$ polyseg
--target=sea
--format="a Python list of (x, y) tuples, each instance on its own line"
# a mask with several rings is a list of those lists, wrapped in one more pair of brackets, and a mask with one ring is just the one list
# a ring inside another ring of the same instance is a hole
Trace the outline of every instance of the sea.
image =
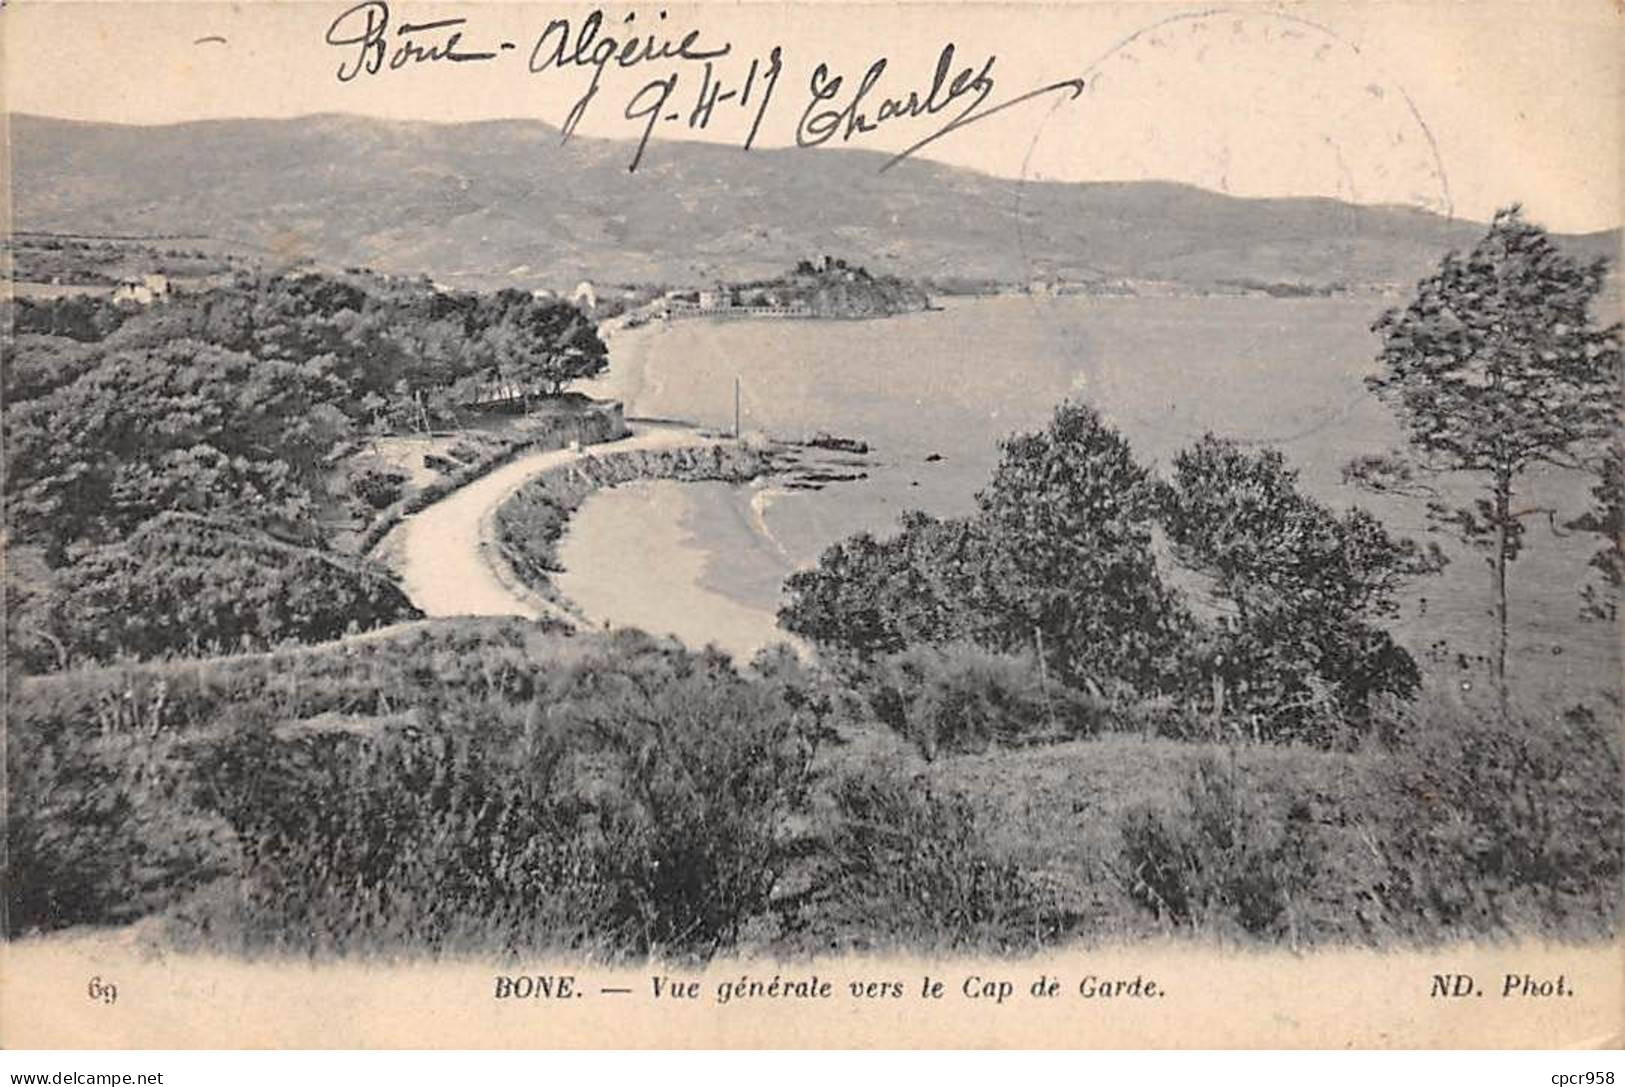
[[(583, 391), (623, 399), (629, 416), (677, 419), (724, 431), (734, 427), (736, 381), (740, 429), (793, 440), (823, 434), (866, 441), (872, 452), (851, 469), (867, 477), (809, 491), (773, 479), (737, 487), (720, 484), (648, 484), (594, 496), (577, 515), (575, 548), (565, 547), (566, 594), (591, 598), (593, 584), (623, 579), (642, 513), (680, 520), (679, 544), (704, 589), (730, 610), (750, 609), (764, 620), (755, 629), (769, 632), (787, 574), (814, 562), (828, 545), (860, 530), (884, 536), (910, 508), (946, 517), (971, 511), (1010, 434), (1042, 428), (1062, 400), (1090, 403), (1129, 440), (1142, 464), (1165, 469), (1179, 450), (1209, 432), (1284, 453), (1307, 491), (1336, 508), (1362, 504), (1398, 533), (1429, 539), (1420, 503), (1372, 496), (1342, 482), (1342, 467), (1353, 457), (1403, 445), (1401, 429), (1362, 383), (1376, 368), (1378, 341), (1370, 325), (1395, 299), (1365, 295), (1309, 298), (1012, 296), (949, 300), (936, 310), (865, 321), (677, 321), (619, 331), (610, 341), (611, 371)], [(1612, 626), (1580, 620), (1580, 590), (1596, 540), (1541, 520), (1530, 523), (1526, 555), (1512, 566), (1513, 662), (1546, 683), (1618, 686), (1618, 643)], [(1406, 591), (1395, 633), (1418, 655), (1432, 651), (1435, 672), (1474, 682), (1473, 659), (1493, 643), (1489, 568), (1483, 555), (1441, 536), (1452, 562), (1443, 575), (1420, 580)], [(1589, 478), (1553, 471), (1533, 480), (1529, 502), (1583, 509)], [(689, 614), (683, 637), (704, 640), (704, 618)], [(634, 536), (605, 547), (606, 533)]]

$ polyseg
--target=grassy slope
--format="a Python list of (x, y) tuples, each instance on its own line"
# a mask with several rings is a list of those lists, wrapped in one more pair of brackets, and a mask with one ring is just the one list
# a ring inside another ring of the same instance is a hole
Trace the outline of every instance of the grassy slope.
[[(927, 762), (909, 745), (880, 725), (846, 733), (845, 742), (826, 753), (831, 769), (854, 769), (880, 760), (915, 778), (921, 787), (966, 798), (976, 806), (982, 831), (994, 855), (1013, 861), (1064, 908), (1079, 914), (1087, 943), (1110, 943), (1156, 935), (1163, 930), (1129, 898), (1118, 879), (1119, 819), (1131, 807), (1148, 804), (1165, 812), (1178, 806), (1191, 771), (1205, 758), (1234, 765), (1244, 779), (1269, 794), (1305, 790), (1331, 800), (1348, 791), (1372, 756), (1253, 744), (1232, 746), (1112, 733), (1060, 744), (956, 755)], [(1353, 920), (1319, 917), (1316, 922), (1339, 924)]]
[[(784, 870), (783, 891), (804, 902), (798, 921), (781, 930), (764, 909), (739, 938), (745, 950), (790, 956), (834, 950), (1021, 949), (1023, 926), (1045, 941), (1111, 946), (1174, 933), (1249, 943), (1398, 945), (1503, 932), (1596, 935), (1610, 923), (1608, 903), (1596, 897), (1618, 850), (1608, 844), (1618, 814), (1604, 763), (1578, 765), (1597, 752), (1558, 741), (1560, 762), (1532, 763), (1541, 808), (1534, 824), (1522, 821), (1520, 782), (1493, 770), (1481, 780), (1489, 803), (1458, 848), (1442, 838), (1424, 846), (1449, 868), (1439, 888), (1454, 894), (1458, 870), (1470, 895), (1488, 896), (1489, 921), (1425, 916), (1389, 893), (1407, 875), (1388, 866), (1377, 840), (1415, 822), (1425, 835), (1454, 834), (1450, 820), (1475, 805), (1451, 794), (1437, 811), (1413, 782), (1400, 795), (1379, 789), (1388, 754), (1177, 742), (1125, 732), (1041, 747), (944, 757), (930, 763), (861, 711), (837, 717), (841, 741), (820, 746), (811, 807), (774, 832), (802, 862)], [(18, 820), (36, 858), (66, 828), (71, 844), (54, 871), (132, 864), (151, 841), (156, 858), (173, 857), (198, 826), (220, 836), (219, 818), (169, 799), (145, 801), (144, 751), (149, 745), (183, 777), (238, 725), (262, 728), (286, 743), (284, 768), (319, 790), (320, 763), (296, 772), (301, 745), (320, 733), (388, 734), (423, 748), (432, 765), (452, 751), (431, 746), (473, 732), (512, 738), (520, 721), (547, 721), (589, 705), (598, 684), (629, 661), (627, 636), (570, 635), (516, 619), (429, 620), (345, 643), (227, 659), (122, 665), (12, 681), (8, 692), (15, 796), (60, 809), (81, 788), (112, 803), (132, 788), (137, 821), (87, 822), (46, 811), (32, 836)], [(1146, 806), (1188, 826), (1187, 786), (1202, 761), (1235, 773), (1247, 800), (1227, 824), (1239, 843), (1265, 844), (1290, 823), (1308, 834), (1307, 881), (1293, 890), (1280, 920), (1254, 938), (1192, 918), (1194, 931), (1165, 925), (1128, 895), (1123, 848), (1127, 813)], [(1494, 848), (1518, 836), (1576, 884), (1555, 898), (1530, 898), (1518, 872), (1473, 876), (1484, 833)], [(143, 879), (141, 905), (101, 921), (135, 920), (148, 911), (207, 917), (228, 884), (198, 885), (205, 897), (120, 869), (106, 880)], [(843, 806), (845, 785), (862, 778), (882, 783), (895, 799), (868, 812)], [(1463, 732), (1438, 787), (1459, 793), (1477, 740)], [(393, 795), (406, 806), (422, 800), (421, 789), (386, 774), (366, 779), (375, 801)], [(718, 723), (679, 697), (658, 704), (674, 729)], [(403, 932), (357, 933), (351, 949), (413, 946), (409, 911)], [(332, 816), (345, 818), (361, 796), (348, 785), (333, 797)], [(498, 796), (525, 787), (505, 772), (479, 779)], [(75, 769), (65, 793), (53, 780), (48, 759), (70, 759)], [(568, 670), (585, 663), (595, 679), (574, 687), (556, 686)], [(963, 800), (973, 833), (965, 837), (946, 801)], [(482, 938), (478, 910), (458, 916), (474, 945)], [(406, 894), (436, 894), (434, 881), (420, 873)], [(1506, 888), (1523, 903), (1499, 921)], [(96, 786), (101, 761), (119, 776)], [(607, 701), (608, 723), (626, 716)], [(218, 855), (232, 856), (229, 833)]]

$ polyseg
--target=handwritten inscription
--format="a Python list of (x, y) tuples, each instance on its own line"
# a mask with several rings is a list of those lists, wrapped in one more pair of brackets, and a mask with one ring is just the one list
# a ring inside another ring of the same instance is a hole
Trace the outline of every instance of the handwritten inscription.
[(923, 95), (911, 89), (905, 97), (877, 97), (870, 106), (870, 95), (888, 67), (887, 57), (875, 60), (841, 108), (821, 108), (841, 97), (844, 78), (831, 73), (827, 64), (819, 64), (813, 72), (810, 88), (812, 98), (795, 133), (798, 146), (813, 147), (838, 136), (843, 142), (875, 130), (890, 120), (936, 115), (965, 98), (971, 99), (954, 120), (962, 119), (982, 104), (996, 87), (991, 74), (997, 58), (989, 55), (979, 70), (965, 66), (950, 78), (955, 58), (955, 45), (951, 42), (942, 48), (930, 86)]
[(443, 19), (415, 24), (402, 22), (394, 27), (391, 35), (390, 10), (384, 0), (365, 0), (342, 13), (328, 28), (324, 39), (329, 45), (350, 50), (350, 56), (338, 66), (336, 77), (341, 82), (349, 82), (364, 74), (373, 75), (421, 63), (442, 61), (455, 63), (495, 59), (498, 53), (485, 51), (462, 51), (461, 44), (466, 18)]
[[(760, 56), (739, 56), (732, 43), (693, 27), (677, 26), (662, 9), (640, 22), (636, 10), (615, 21), (597, 8), (580, 20), (553, 18), (530, 40), (525, 75), (583, 71), (587, 85), (573, 100), (560, 125), (561, 140), (569, 141), (604, 90), (606, 72), (644, 69), (649, 77), (622, 103), (621, 118), (639, 125), (638, 143), (627, 169), (637, 170), (653, 137), (664, 127), (706, 130), (721, 113), (735, 109), (748, 125), (741, 146), (749, 151), (758, 139), (788, 64), (784, 45), (773, 45)], [(890, 58), (878, 55), (863, 71), (841, 72), (824, 60), (813, 66), (793, 132), (796, 146), (805, 148), (834, 143), (850, 144), (900, 123), (936, 120), (936, 126), (886, 163), (885, 169), (952, 132), (1034, 97), (1051, 94), (1079, 95), (1087, 88), (1083, 77), (1062, 80), (995, 102), (997, 55), (989, 54), (964, 62), (958, 43), (944, 43), (931, 72), (899, 73)], [(367, 0), (344, 10), (326, 29), (324, 43), (340, 53), (335, 76), (340, 83), (387, 76), (426, 66), (499, 61), (504, 53), (519, 50), (518, 42), (485, 39), (466, 17), (407, 22), (395, 19), (386, 0)]]

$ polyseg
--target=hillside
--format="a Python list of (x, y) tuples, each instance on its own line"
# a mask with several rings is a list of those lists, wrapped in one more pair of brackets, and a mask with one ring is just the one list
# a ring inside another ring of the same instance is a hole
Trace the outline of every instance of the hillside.
[[(1168, 183), (1028, 184), (912, 159), (881, 175), (882, 155), (856, 151), (756, 150), (695, 143), (664, 143), (635, 175), (626, 172), (630, 148), (614, 141), (576, 139), (560, 146), (557, 130), (530, 120), (445, 125), (324, 114), (289, 120), (227, 120), (142, 128), (18, 116), (12, 122), (16, 229), (90, 233), (207, 235), (340, 265), (360, 264), (464, 286), (568, 284), (577, 279), (677, 283), (771, 275), (808, 253), (831, 253), (900, 275), (989, 277), (1014, 282), (1040, 277), (1166, 279), (1198, 284), (1245, 280), (1267, 283), (1405, 283), (1433, 264), (1442, 250), (1471, 243), (1482, 227), (1409, 209), (1357, 207), (1323, 199), (1247, 200)], [(1576, 239), (1588, 252), (1613, 252), (1619, 244), (1617, 232)]]

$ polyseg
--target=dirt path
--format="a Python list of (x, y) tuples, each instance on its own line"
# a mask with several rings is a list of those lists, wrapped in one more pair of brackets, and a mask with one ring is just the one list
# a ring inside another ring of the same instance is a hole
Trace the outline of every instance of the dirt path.
[(529, 454), (504, 465), (406, 519), (388, 535), (378, 548), (401, 576), (403, 590), (414, 605), (431, 617), (467, 615), (514, 615), (532, 618), (550, 617), (579, 622), (561, 610), (501, 576), (487, 554), (487, 525), (496, 508), (533, 476), (585, 456), (713, 444), (692, 430), (674, 426), (638, 426), (630, 438), (594, 445), (579, 453), (566, 449)]

